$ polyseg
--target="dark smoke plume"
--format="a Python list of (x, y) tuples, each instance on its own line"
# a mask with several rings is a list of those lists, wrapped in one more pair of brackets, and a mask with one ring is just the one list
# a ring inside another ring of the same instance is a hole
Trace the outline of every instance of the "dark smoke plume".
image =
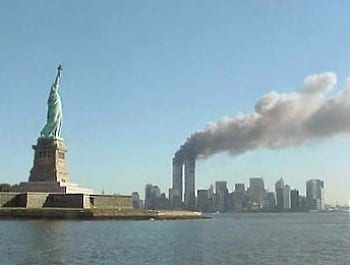
[(350, 133), (350, 82), (349, 79), (344, 89), (338, 92), (335, 96), (327, 97), (327, 93), (333, 88), (337, 81), (336, 75), (331, 72), (309, 76), (305, 79), (303, 87), (299, 91), (286, 94), (282, 94), (272, 91), (263, 96), (256, 104), (253, 112), (249, 114), (241, 114), (234, 117), (224, 117), (218, 121), (213, 123), (209, 123), (203, 130), (193, 133), (180, 148), (177, 154), (184, 154), (189, 153), (198, 158), (207, 158), (219, 152), (228, 152), (232, 155), (238, 155), (250, 150), (254, 150), (259, 148), (278, 149), (295, 145), (299, 145), (308, 140), (324, 138), (343, 133)]

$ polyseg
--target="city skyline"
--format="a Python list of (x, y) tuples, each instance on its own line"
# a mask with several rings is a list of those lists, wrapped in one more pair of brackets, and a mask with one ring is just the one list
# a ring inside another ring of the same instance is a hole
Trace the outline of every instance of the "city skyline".
[[(300, 187), (293, 186), (289, 184), (288, 180), (284, 179), (285, 178), (276, 179), (274, 183), (265, 183), (263, 176), (255, 176), (251, 177), (244, 181), (239, 181), (232, 183), (224, 179), (217, 179), (210, 183), (204, 187), (196, 187), (195, 192), (196, 198), (198, 195), (198, 191), (203, 190), (208, 190), (212, 185), (214, 188), (216, 183), (224, 182), (226, 183), (228, 192), (235, 192), (237, 185), (240, 190), (240, 185), (244, 186), (246, 190), (250, 188), (249, 182), (253, 179), (262, 179), (264, 183), (264, 189), (266, 193), (272, 192), (275, 193), (275, 197), (277, 196), (276, 191), (276, 183), (282, 179), (284, 185), (288, 186), (291, 190), (298, 190), (302, 196), (306, 196), (307, 190), (307, 183), (313, 180), (321, 180), (317, 178), (309, 179), (305, 180), (304, 186)], [(156, 183), (149, 182), (144, 185), (152, 185), (156, 186), (161, 190), (160, 194), (164, 194), (169, 200), (169, 192), (170, 186), (163, 189)], [(336, 203), (342, 203), (340, 202), (329, 202), (325, 199), (326, 204), (333, 205)], [(344, 202), (344, 205), (348, 205), (348, 202)], [(184, 202), (184, 193), (182, 199)], [(273, 188), (269, 188), (267, 187), (273, 186)], [(145, 193), (140, 193), (143, 194)]]
[[(327, 204), (325, 201), (324, 192), (325, 186), (323, 181), (319, 179), (306, 180), (306, 193), (302, 194), (297, 187), (292, 187), (281, 178), (275, 182), (275, 189), (272, 191), (265, 188), (265, 183), (262, 177), (249, 178), (249, 186), (242, 183), (235, 183), (235, 188), (231, 190), (227, 188), (227, 181), (215, 181), (215, 185), (211, 184), (207, 189), (198, 189), (195, 191), (188, 190), (180, 196), (178, 188), (173, 188), (169, 189), (168, 195), (159, 188), (159, 186), (150, 183), (146, 184), (144, 202), (140, 201), (139, 195), (136, 191), (133, 202), (140, 209), (142, 204), (147, 209), (178, 209), (197, 210), (203, 212), (268, 212), (297, 212), (320, 211), (332, 211), (346, 209), (350, 206), (348, 204), (342, 205), (337, 202), (336, 204)], [(189, 191), (194, 193), (194, 201), (190, 202), (187, 195)], [(186, 181), (183, 186), (186, 187)]]
[[(45, 122), (43, 111), (46, 107), (47, 92), (54, 74), (51, 70), (61, 61), (65, 68), (62, 78), (61, 92), (65, 111), (61, 135), (70, 147), (67, 157), (70, 174), (75, 181), (98, 192), (130, 194), (133, 190), (142, 193), (146, 183), (156, 183), (164, 190), (171, 186), (172, 156), (192, 133), (203, 129), (208, 122), (215, 122), (226, 115), (231, 118), (240, 113), (250, 114), (258, 100), (272, 90), (284, 95), (298, 90), (307, 76), (331, 71), (337, 75), (338, 82), (327, 97), (332, 97), (342, 90), (350, 73), (349, 50), (347, 46), (350, 38), (347, 34), (349, 6), (319, 4), (316, 12), (313, 4), (300, 4), (291, 2), (268, 4), (256, 2), (250, 4), (236, 3), (216, 4), (204, 1), (200, 4), (192, 1), (175, 5), (171, 3), (124, 3), (111, 1), (105, 5), (89, 2), (84, 4), (84, 10), (80, 8), (81, 3), (42, 3), (39, 9), (30, 3), (4, 3), (0, 30), (5, 41), (0, 43), (1, 70), (0, 113), (0, 142), (1, 146), (0, 183), (7, 182), (14, 184), (28, 178), (33, 156), (31, 147)], [(283, 177), (291, 187), (297, 187), (305, 195), (305, 182), (310, 179), (322, 179), (326, 183), (325, 196), (327, 203), (348, 203), (350, 198), (350, 185), (349, 170), (350, 144), (348, 133), (339, 136), (308, 141), (301, 145), (278, 150), (258, 149), (233, 157), (224, 152), (207, 159), (197, 161), (196, 190), (206, 187), (217, 179), (225, 179), (229, 183), (244, 182), (252, 176), (263, 176), (271, 191), (276, 180)]]

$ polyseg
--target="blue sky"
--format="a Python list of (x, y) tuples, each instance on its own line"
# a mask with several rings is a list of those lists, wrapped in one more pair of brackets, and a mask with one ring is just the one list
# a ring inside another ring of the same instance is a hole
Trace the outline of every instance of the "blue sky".
[[(173, 154), (191, 133), (222, 117), (251, 112), (256, 101), (268, 91), (290, 92), (300, 88), (305, 77), (311, 74), (334, 71), (338, 78), (337, 89), (341, 89), (350, 73), (350, 18), (350, 4), (344, 1), (329, 2), (314, 1), (186, 1), (3, 1), (0, 10), (0, 146), (0, 182), (14, 183), (27, 180), (34, 156), (30, 146), (35, 143), (46, 118), (48, 92), (55, 76), (57, 63), (64, 63), (61, 91), (64, 107), (62, 135), (69, 149), (68, 164), (71, 180), (83, 186), (92, 188), (97, 192), (120, 193), (143, 192), (145, 183), (157, 184), (165, 191), (171, 186), (171, 159)], [(248, 183), (249, 177), (263, 176), (267, 188), (271, 189), (278, 178), (283, 177), (288, 184), (304, 193), (306, 180), (319, 177), (325, 181), (327, 202), (347, 202), (350, 198), (349, 162), (350, 142), (347, 135), (277, 151), (258, 150), (236, 157), (220, 154), (197, 164), (197, 188), (205, 188), (217, 180), (227, 180), (231, 191), (236, 181)]]

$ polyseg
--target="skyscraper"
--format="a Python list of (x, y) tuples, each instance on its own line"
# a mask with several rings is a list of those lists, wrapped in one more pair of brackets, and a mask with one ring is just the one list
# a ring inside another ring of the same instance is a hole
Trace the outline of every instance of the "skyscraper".
[(161, 196), (161, 191), (159, 187), (155, 185), (154, 187), (152, 184), (147, 184), (145, 188), (145, 208), (152, 209), (157, 207), (159, 199)]
[(184, 167), (185, 173), (185, 186), (184, 203), (186, 208), (189, 209), (194, 210), (195, 208), (196, 201), (195, 194), (195, 158), (193, 157), (187, 157), (185, 161), (185, 169)]
[(279, 209), (279, 210), (283, 209), (283, 193), (284, 183), (283, 178), (281, 178), (275, 183), (275, 187), (276, 199), (277, 209)]
[(225, 212), (226, 210), (226, 202), (228, 194), (227, 183), (226, 181), (216, 181), (215, 185), (216, 193), (216, 210), (220, 212)]
[(209, 212), (213, 212), (215, 209), (214, 201), (215, 199), (214, 188), (212, 184), (210, 184), (210, 186), (208, 190), (208, 198), (209, 202), (208, 209)]
[[(170, 195), (170, 199), (173, 207), (178, 209), (182, 204), (183, 200), (185, 208), (190, 209), (194, 209), (196, 204), (195, 197), (195, 166), (196, 160), (195, 156), (178, 152), (177, 152), (173, 159), (173, 173), (172, 177), (173, 185)], [(184, 183), (184, 198), (183, 195), (183, 181)]]
[(235, 189), (232, 195), (233, 197), (233, 210), (236, 212), (242, 212), (244, 208), (248, 206), (249, 200), (247, 195), (246, 192), (244, 183), (236, 183), (235, 185)]
[(250, 178), (249, 193), (251, 203), (257, 203), (261, 209), (263, 207), (264, 199), (265, 195), (264, 182), (263, 178)]
[(294, 212), (295, 211), (300, 209), (300, 200), (299, 191), (297, 189), (293, 189), (292, 191), (291, 189), (291, 208)]
[(272, 210), (275, 209), (276, 205), (275, 194), (274, 192), (266, 192), (264, 199), (264, 206), (263, 208), (268, 210)]
[(147, 184), (145, 187), (145, 208), (150, 208), (151, 206), (151, 201), (153, 193), (153, 185), (151, 184)]
[(283, 209), (287, 210), (291, 209), (291, 190), (289, 185), (285, 185), (283, 189)]
[(306, 182), (306, 195), (308, 207), (311, 210), (323, 210), (324, 208), (324, 182), (318, 179), (314, 179)]
[(141, 201), (139, 197), (139, 193), (137, 192), (133, 192), (132, 195), (132, 201), (133, 207), (134, 209), (138, 209), (142, 208)]
[(153, 188), (153, 196), (157, 198), (159, 198), (161, 196), (161, 192), (160, 188), (156, 185), (154, 185)]
[(209, 197), (208, 190), (204, 190), (206, 189), (202, 190), (197, 190), (197, 209), (198, 209), (202, 212), (208, 212), (209, 208)]

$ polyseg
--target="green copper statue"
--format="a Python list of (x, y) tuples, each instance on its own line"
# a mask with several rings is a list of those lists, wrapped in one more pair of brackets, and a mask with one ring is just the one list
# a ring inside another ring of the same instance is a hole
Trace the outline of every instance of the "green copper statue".
[(58, 72), (54, 83), (52, 84), (48, 101), (48, 107), (47, 120), (46, 124), (42, 130), (41, 133), (41, 137), (46, 138), (60, 138), (61, 133), (62, 119), (62, 105), (60, 96), (58, 92), (62, 68), (63, 70), (61, 63), (57, 68)]

